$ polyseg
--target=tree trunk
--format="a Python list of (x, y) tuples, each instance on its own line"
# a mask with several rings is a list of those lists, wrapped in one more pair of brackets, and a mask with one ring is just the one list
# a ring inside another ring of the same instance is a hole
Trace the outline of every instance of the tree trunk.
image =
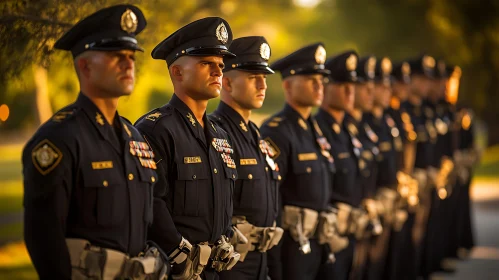
[(35, 86), (35, 98), (36, 114), (40, 125), (47, 121), (53, 114), (48, 93), (48, 88), (47, 69), (39, 65), (33, 65), (33, 69)]

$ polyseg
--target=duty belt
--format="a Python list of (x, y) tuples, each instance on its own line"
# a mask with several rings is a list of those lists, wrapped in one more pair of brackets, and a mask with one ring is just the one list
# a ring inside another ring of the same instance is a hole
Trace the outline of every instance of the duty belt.
[(243, 262), (248, 252), (253, 251), (265, 252), (279, 243), (283, 233), (283, 229), (276, 226), (275, 220), (272, 227), (258, 227), (249, 223), (244, 216), (234, 216), (232, 219), (233, 228), (235, 233), (232, 238), (231, 242), (235, 248), (235, 251), (241, 255), (239, 261)]
[(67, 238), (66, 242), (69, 251), (72, 269), (72, 278), (80, 280), (87, 279), (100, 279), (104, 280), (127, 279), (167, 279), (167, 265), (157, 248), (151, 247), (139, 256), (130, 258), (129, 256), (119, 251), (92, 245), (89, 241), (82, 239)]

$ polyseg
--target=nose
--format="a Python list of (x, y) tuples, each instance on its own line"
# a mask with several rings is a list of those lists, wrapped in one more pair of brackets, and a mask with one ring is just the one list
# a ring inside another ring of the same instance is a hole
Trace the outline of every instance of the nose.
[(265, 90), (267, 89), (266, 79), (264, 77), (260, 77), (262, 78), (259, 78), (258, 83), (258, 89)]
[(130, 57), (126, 56), (122, 59), (122, 63), (121, 64), (124, 69), (128, 70), (129, 69), (133, 69), (134, 67), (134, 65), (135, 61)]
[(223, 74), (222, 70), (223, 68), (221, 66), (217, 65), (216, 64), (213, 68), (212, 75), (217, 77), (221, 77)]

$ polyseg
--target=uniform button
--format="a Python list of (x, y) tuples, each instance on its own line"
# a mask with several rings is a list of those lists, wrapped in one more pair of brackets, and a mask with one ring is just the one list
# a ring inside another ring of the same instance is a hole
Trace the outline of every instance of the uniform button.
[(103, 183), (103, 185), (104, 187), (108, 187), (108, 181), (104, 180)]
[(134, 176), (131, 172), (128, 176), (128, 178), (130, 181), (134, 179)]
[(307, 167), (306, 170), (307, 173), (311, 173), (312, 172), (312, 168), (311, 167)]
[(215, 167), (214, 170), (213, 170), (216, 175), (218, 172), (218, 171)]
[(265, 171), (269, 172), (268, 171), (268, 167), (265, 167)]
[(283, 179), (282, 178), (281, 175), (278, 175), (278, 179), (279, 181)]
[(192, 177), (193, 179), (197, 179), (195, 178), (198, 176), (194, 175)]
[(154, 183), (156, 181), (155, 177), (151, 177), (151, 181)]
[(251, 174), (249, 174), (248, 177), (248, 179), (251, 179), (249, 180), (253, 179), (253, 175)]

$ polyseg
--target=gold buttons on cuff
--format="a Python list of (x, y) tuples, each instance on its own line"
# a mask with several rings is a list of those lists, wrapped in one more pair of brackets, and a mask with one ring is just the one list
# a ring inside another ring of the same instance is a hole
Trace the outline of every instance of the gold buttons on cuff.
[(192, 178), (195, 179), (198, 177), (195, 175), (193, 175)]
[(218, 171), (215, 167), (213, 171), (216, 175), (218, 172)]
[(251, 174), (249, 174), (248, 177), (248, 179), (251, 179), (249, 180), (253, 179), (253, 175)]
[(312, 168), (311, 167), (307, 167), (306, 170), (307, 173), (311, 173), (312, 172)]
[(265, 167), (265, 171), (269, 172), (268, 171), (268, 167)]
[(151, 177), (151, 181), (154, 183), (156, 181), (155, 177)]
[(103, 185), (104, 187), (108, 187), (108, 181), (104, 180), (103, 183)]
[(130, 181), (134, 179), (134, 176), (131, 172), (128, 176), (128, 178)]

